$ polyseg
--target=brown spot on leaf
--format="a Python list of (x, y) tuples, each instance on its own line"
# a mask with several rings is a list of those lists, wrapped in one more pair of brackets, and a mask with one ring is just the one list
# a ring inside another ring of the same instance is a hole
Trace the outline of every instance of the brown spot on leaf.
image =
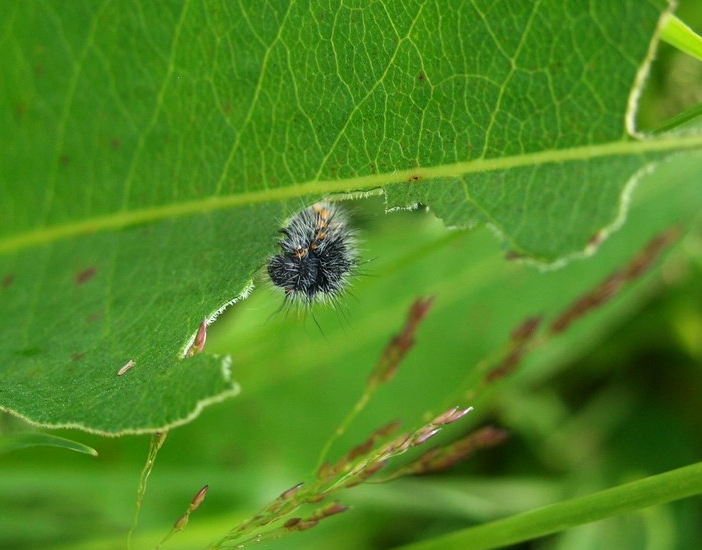
[(0, 287), (4, 289), (9, 287), (10, 286), (11, 286), (15, 279), (15, 275), (13, 274), (9, 274), (4, 277), (0, 283)]
[(420, 83), (424, 83), (426, 80), (426, 75), (422, 72), (421, 72), (417, 75), (417, 79)]
[(112, 138), (111, 143), (112, 148), (117, 149), (119, 149), (121, 146), (121, 141), (117, 138)]
[(76, 284), (80, 285), (85, 283), (92, 279), (96, 272), (96, 267), (92, 266), (80, 272), (76, 275), (75, 280)]
[(71, 354), (71, 360), (75, 362), (75, 361), (79, 361), (83, 359), (85, 357), (86, 353), (87, 352), (78, 352), (80, 353), (75, 353)]
[(71, 162), (71, 157), (67, 154), (63, 154), (59, 157), (59, 161), (62, 166), (65, 167), (69, 166)]
[(102, 313), (100, 312), (95, 312), (86, 317), (86, 321), (89, 323), (95, 322), (101, 319), (102, 317)]
[(21, 121), (24, 117), (28, 110), (28, 104), (22, 101), (20, 101), (15, 104), (14, 111), (14, 115), (17, 122)]

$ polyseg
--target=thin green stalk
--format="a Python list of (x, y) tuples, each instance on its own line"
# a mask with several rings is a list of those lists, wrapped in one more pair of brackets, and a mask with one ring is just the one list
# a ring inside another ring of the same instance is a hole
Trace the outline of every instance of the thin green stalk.
[(697, 59), (702, 61), (702, 38), (678, 18), (674, 16), (670, 15), (666, 19), (662, 27), (660, 36), (661, 40)]
[(425, 541), (402, 546), (401, 550), (488, 550), (537, 538), (585, 524), (692, 496), (702, 494), (702, 461), (692, 465), (642, 479), (589, 495), (568, 500), (514, 516)]
[(142, 502), (147, 488), (148, 480), (154, 465), (157, 454), (165, 441), (168, 434), (167, 429), (161, 432), (157, 432), (152, 435), (150, 447), (148, 456), (140, 477), (140, 481), (137, 493), (137, 497), (133, 519), (131, 527), (127, 537), (127, 549), (130, 550), (131, 546), (132, 537), (137, 525)]
[(375, 392), (376, 388), (366, 388), (360, 399), (356, 403), (351, 411), (350, 411), (325, 444), (319, 456), (315, 471), (319, 471), (327, 458), (330, 450), (333, 445), (340, 437), (344, 435), (353, 421), (364, 409)]

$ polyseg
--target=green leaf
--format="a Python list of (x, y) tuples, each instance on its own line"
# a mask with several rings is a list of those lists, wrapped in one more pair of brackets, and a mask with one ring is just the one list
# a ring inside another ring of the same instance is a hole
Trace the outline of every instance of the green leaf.
[(686, 25), (677, 17), (671, 16), (666, 18), (661, 31), (661, 40), (702, 61), (702, 38)]
[(702, 493), (702, 463), (695, 464), (625, 484), (593, 494), (569, 500), (442, 537), (437, 537), (429, 541), (402, 546), (406, 550), (458, 549), (467, 548), (482, 550), (497, 548), (554, 533), (590, 522), (695, 495)]
[(5, 435), (0, 437), (0, 454), (24, 448), (40, 446), (49, 446), (62, 448), (94, 456), (98, 454), (96, 450), (84, 444), (65, 438), (43, 433), (20, 433), (22, 434)]
[[(312, 1), (263, 6), (259, 3), (25, 2), (0, 5), (0, 61), (2, 150), (0, 154), (0, 317), (2, 324), (0, 406), (38, 425), (75, 427), (107, 434), (153, 431), (189, 421), (204, 405), (238, 393), (226, 357), (181, 357), (199, 324), (251, 289), (251, 281), (273, 250), (281, 220), (302, 206), (328, 194), (384, 191), (389, 209), (427, 202), (450, 225), (491, 224), (513, 252), (550, 263), (590, 250), (624, 220), (628, 195), (641, 175), (669, 155), (701, 148), (700, 135), (634, 137), (634, 108), (667, 3), (662, 0), (521, 3), (484, 1), (429, 5), (418, 2), (331, 7)], [(135, 366), (121, 377), (116, 373), (132, 360)]]

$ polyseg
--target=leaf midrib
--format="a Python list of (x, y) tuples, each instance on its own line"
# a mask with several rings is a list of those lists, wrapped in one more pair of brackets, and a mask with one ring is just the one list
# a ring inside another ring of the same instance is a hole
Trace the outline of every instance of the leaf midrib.
[(702, 135), (690, 135), (638, 141), (632, 140), (554, 150), (549, 150), (496, 158), (480, 159), (430, 167), (411, 169), (336, 180), (314, 180), (296, 185), (278, 188), (270, 188), (233, 195), (204, 198), (183, 202), (127, 211), (123, 210), (109, 214), (58, 225), (45, 227), (5, 237), (0, 240), (0, 255), (13, 253), (27, 248), (49, 244), (57, 241), (100, 231), (122, 229), (126, 227), (182, 216), (200, 214), (244, 206), (279, 201), (308, 196), (348, 193), (356, 195), (364, 195), (390, 185), (409, 184), (424, 180), (446, 178), (459, 178), (471, 173), (491, 172), (523, 167), (599, 158), (690, 150), (702, 146)]

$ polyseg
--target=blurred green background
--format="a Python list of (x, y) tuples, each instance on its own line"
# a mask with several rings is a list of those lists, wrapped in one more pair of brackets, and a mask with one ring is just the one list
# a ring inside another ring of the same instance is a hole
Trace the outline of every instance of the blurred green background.
[[(454, 405), (474, 405), (476, 411), (441, 434), (445, 442), (487, 423), (502, 426), (511, 433), (507, 443), (479, 454), (444, 474), (357, 487), (339, 497), (353, 509), (306, 532), (270, 544), (271, 548), (390, 548), (695, 462), (702, 452), (702, 287), (702, 235), (698, 218), (700, 192), (683, 183), (691, 178), (683, 161), (648, 176), (634, 194), (630, 219), (591, 259), (574, 261), (565, 268), (549, 272), (508, 260), (490, 230), (448, 231), (425, 210), (384, 214), (378, 197), (348, 203), (363, 240), (363, 269), (351, 293), (337, 309), (321, 309), (302, 317), (278, 311), (282, 297), (260, 279), (251, 298), (235, 306), (211, 328), (206, 351), (232, 354), (234, 377), (243, 385), (241, 397), (207, 408), (192, 424), (172, 431), (156, 461), (132, 547), (152, 547), (168, 530), (203, 484), (211, 485), (207, 498), (186, 529), (165, 548), (201, 548), (285, 490), (311, 475), (322, 446), (363, 391), (364, 381), (389, 338), (399, 329), (414, 297), (434, 295), (437, 301), (396, 379), (382, 390), (331, 453), (336, 458), (382, 424), (400, 417), (407, 427), (417, 426), (426, 410), (437, 413)], [(50, 548), (124, 548), (134, 509), (138, 480), (149, 447), (149, 436), (107, 439), (72, 430), (58, 433), (96, 448), (98, 458), (54, 448), (31, 448), (0, 455), (0, 547), (9, 549)], [(680, 219), (688, 232), (648, 274), (563, 336), (536, 350), (513, 376), (490, 391), (465, 396), (480, 378), (474, 366), (502, 348), (511, 330), (529, 315), (544, 314), (547, 320), (634, 256), (654, 234)], [(702, 546), (702, 503), (698, 497), (589, 525), (519, 546), (536, 549), (613, 548), (688, 549)], [(702, 100), (702, 64), (662, 45), (642, 104), (641, 127), (650, 128)], [(702, 30), (702, 4), (687, 0), (676, 13), (693, 28)], [(10, 434), (29, 429), (15, 418), (0, 416), (0, 433)]]

